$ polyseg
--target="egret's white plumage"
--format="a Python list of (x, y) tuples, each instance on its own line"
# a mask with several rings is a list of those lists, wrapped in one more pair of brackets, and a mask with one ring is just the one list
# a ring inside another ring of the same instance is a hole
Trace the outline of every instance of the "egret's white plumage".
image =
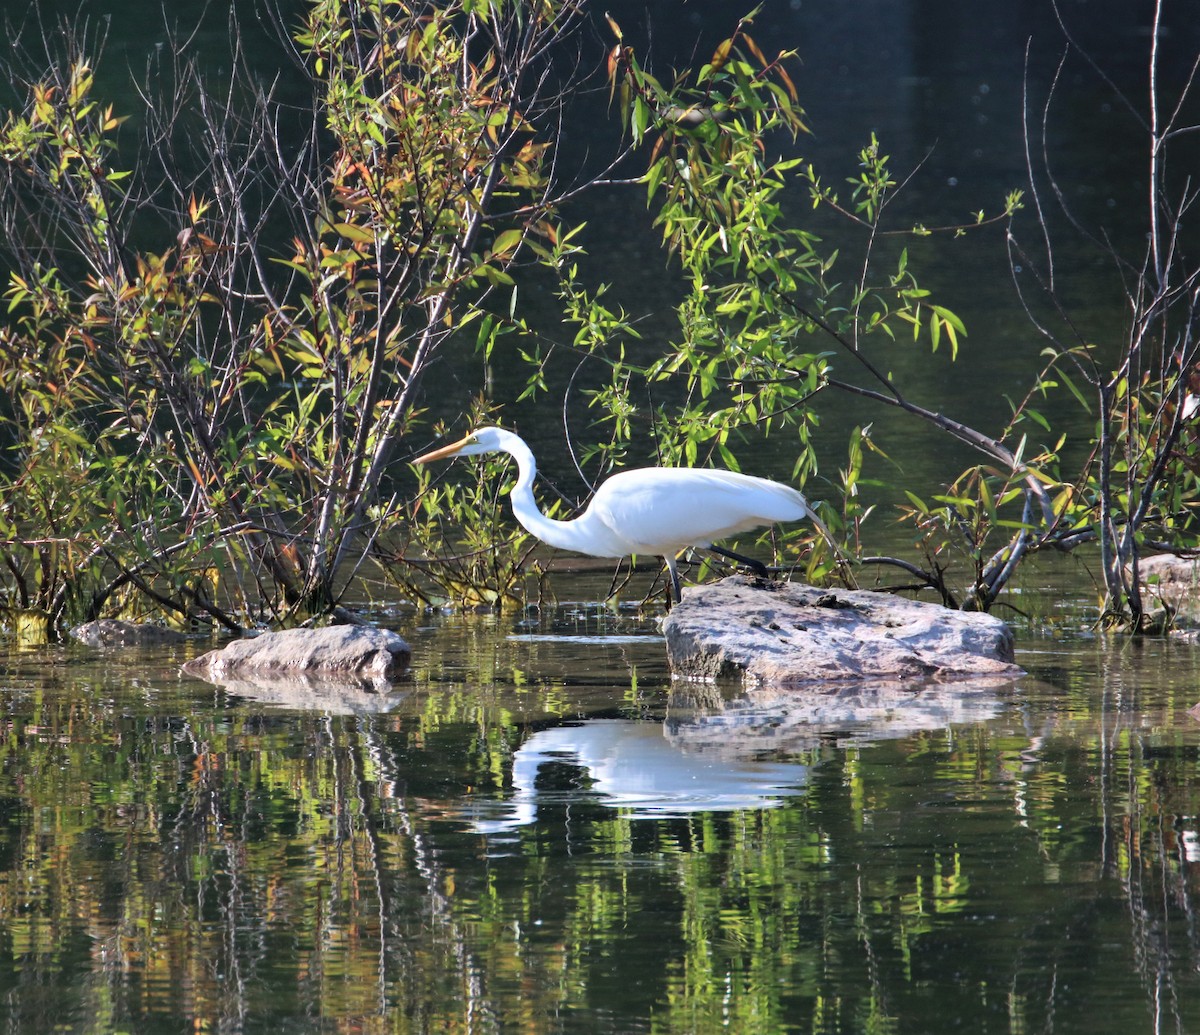
[(680, 597), (675, 558), (686, 547), (711, 547), (715, 541), (771, 524), (809, 518), (828, 541), (833, 542), (827, 530), (811, 510), (804, 496), (792, 487), (770, 480), (722, 470), (679, 468), (645, 468), (622, 471), (610, 476), (598, 489), (582, 515), (564, 522), (547, 517), (538, 508), (532, 488), (536, 473), (536, 461), (526, 442), (514, 433), (497, 427), (484, 427), (454, 443), (416, 458), (418, 464), (447, 457), (502, 451), (516, 459), (519, 477), (510, 494), (513, 513), (527, 531), (549, 545), (596, 557), (615, 558), (636, 554), (663, 555), (670, 572), (675, 595)]

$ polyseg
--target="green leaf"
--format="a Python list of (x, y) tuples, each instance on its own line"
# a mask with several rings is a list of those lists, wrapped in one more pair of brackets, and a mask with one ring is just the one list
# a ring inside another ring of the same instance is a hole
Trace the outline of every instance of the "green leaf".
[(1083, 394), (1079, 387), (1075, 384), (1074, 380), (1061, 370), (1059, 370), (1058, 375), (1087, 413), (1091, 414), (1092, 410), (1091, 402)]
[(349, 223), (342, 222), (334, 225), (333, 229), (343, 238), (356, 243), (374, 243), (376, 239), (375, 233), (368, 228)]
[(491, 251), (491, 256), (504, 256), (516, 249), (524, 237), (524, 231), (519, 228), (510, 228), (499, 234), (494, 241)]

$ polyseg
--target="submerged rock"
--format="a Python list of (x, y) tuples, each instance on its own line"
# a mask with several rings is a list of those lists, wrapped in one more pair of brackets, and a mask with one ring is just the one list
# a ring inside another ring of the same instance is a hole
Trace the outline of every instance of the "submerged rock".
[(185, 642), (187, 638), (183, 633), (160, 626), (115, 619), (100, 619), (79, 625), (71, 630), (71, 635), (86, 645), (96, 647), (128, 647), (165, 645)]
[(403, 670), (411, 656), (409, 646), (398, 633), (373, 627), (348, 625), (309, 629), (296, 629), (262, 633), (254, 637), (236, 640), (185, 663), (183, 671), (216, 682), (225, 682), (248, 673), (266, 673), (287, 674), (310, 673), (336, 674), (374, 681), (389, 679)]
[(737, 575), (716, 584), (689, 588), (663, 624), (668, 655), (674, 674), (689, 679), (740, 679), (746, 684), (785, 687), (865, 680), (906, 682), (969, 677), (1014, 678), (1023, 671), (1014, 663), (1013, 633), (1003, 621), (984, 613), (959, 611), (880, 593), (816, 588), (797, 583), (761, 585)]

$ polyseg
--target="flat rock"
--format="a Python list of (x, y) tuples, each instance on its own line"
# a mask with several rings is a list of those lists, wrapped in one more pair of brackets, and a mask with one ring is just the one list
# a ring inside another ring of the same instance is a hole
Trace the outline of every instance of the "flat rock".
[(1006, 623), (985, 613), (960, 611), (881, 593), (817, 588), (798, 583), (757, 584), (751, 579), (736, 575), (718, 583), (689, 588), (663, 624), (668, 656), (674, 673), (682, 678), (702, 680), (739, 679), (748, 686), (796, 687), (854, 681), (901, 682), (972, 678), (1011, 679), (1023, 673), (1014, 662), (1013, 635)]
[(111, 647), (128, 647), (157, 646), (185, 642), (187, 638), (183, 633), (157, 625), (113, 619), (100, 619), (79, 625), (71, 630), (71, 636), (89, 646), (106, 648)]
[(220, 683), (252, 673), (296, 674), (301, 673), (339, 674), (365, 680), (387, 680), (403, 670), (410, 656), (409, 646), (398, 633), (373, 627), (345, 625), (311, 629), (296, 629), (262, 633), (257, 636), (236, 640), (185, 663), (183, 669), (186, 673)]

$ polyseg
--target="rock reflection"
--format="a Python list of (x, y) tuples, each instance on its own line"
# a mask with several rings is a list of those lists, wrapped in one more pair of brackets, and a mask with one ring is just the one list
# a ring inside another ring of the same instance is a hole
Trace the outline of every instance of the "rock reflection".
[(396, 692), (389, 682), (372, 682), (300, 673), (276, 676), (268, 673), (257, 673), (252, 676), (211, 681), (233, 696), (273, 708), (321, 713), (331, 715), (367, 715), (386, 712), (394, 708), (407, 693)]
[(820, 691), (801, 692), (764, 688), (751, 690), (725, 702), (703, 695), (703, 691), (687, 691), (676, 697), (666, 724), (669, 737), (688, 749), (740, 755), (752, 751), (805, 751), (824, 744), (899, 738), (917, 732), (985, 721), (996, 716), (1002, 707), (1000, 691), (1012, 685), (1012, 680), (970, 680), (952, 683), (939, 682), (919, 685), (892, 683), (857, 683)]
[[(504, 800), (476, 799), (463, 810), (475, 832), (502, 834), (536, 822), (539, 806), (583, 801), (622, 810), (629, 819), (678, 817), (689, 813), (774, 808), (802, 791), (808, 781), (808, 766), (787, 758), (831, 741), (896, 739), (914, 732), (989, 719), (999, 712), (998, 684), (968, 683), (911, 689), (892, 685), (843, 687), (826, 692), (749, 691), (729, 701), (691, 690), (673, 700), (671, 712), (664, 723), (623, 719), (596, 719), (535, 731), (514, 754), (512, 765), (512, 796)], [(551, 788), (545, 776), (554, 763), (583, 769), (587, 780), (577, 786)]]

